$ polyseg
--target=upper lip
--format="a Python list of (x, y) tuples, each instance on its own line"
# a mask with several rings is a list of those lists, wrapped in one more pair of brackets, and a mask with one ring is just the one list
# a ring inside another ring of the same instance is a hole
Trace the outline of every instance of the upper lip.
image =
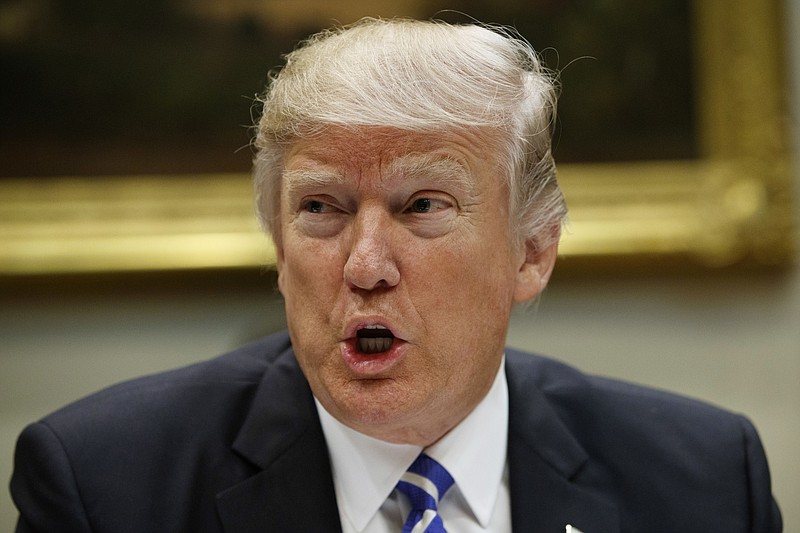
[(352, 319), (348, 322), (344, 332), (344, 338), (348, 339), (356, 337), (359, 330), (369, 327), (378, 327), (387, 329), (395, 338), (402, 338), (403, 335), (384, 318), (374, 317), (360, 317)]

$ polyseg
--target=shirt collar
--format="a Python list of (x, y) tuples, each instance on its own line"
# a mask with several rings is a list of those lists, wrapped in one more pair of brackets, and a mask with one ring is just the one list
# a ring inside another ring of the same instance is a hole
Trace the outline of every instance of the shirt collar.
[[(435, 444), (426, 449), (426, 453), (443, 465), (453, 477), (457, 486), (479, 523), (484, 527), (489, 525), (506, 462), (508, 417), (508, 391), (503, 359), (490, 391), (468, 416)], [(317, 401), (317, 408), (330, 453), (337, 501), (341, 511), (357, 530), (362, 530), (391, 494), (401, 476), (422, 450), (419, 446), (393, 444), (364, 435), (339, 422)]]

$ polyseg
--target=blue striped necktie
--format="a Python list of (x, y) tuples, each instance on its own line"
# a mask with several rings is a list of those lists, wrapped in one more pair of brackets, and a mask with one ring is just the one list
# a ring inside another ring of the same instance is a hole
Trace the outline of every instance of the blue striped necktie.
[(412, 508), (406, 521), (402, 533), (446, 533), (442, 520), (437, 511), (439, 500), (453, 484), (454, 480), (444, 467), (422, 452), (403, 475), (397, 485), (398, 490), (408, 496)]

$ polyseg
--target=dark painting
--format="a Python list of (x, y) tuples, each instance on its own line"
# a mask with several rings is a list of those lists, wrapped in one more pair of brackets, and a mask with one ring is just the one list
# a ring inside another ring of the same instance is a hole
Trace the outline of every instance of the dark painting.
[[(173, 0), (0, 0), (0, 176), (125, 175), (248, 171), (252, 154), (249, 147), (255, 95), (263, 90), (270, 70), (281, 65), (281, 56), (309, 33), (335, 22), (328, 19), (286, 24), (258, 15), (255, 2), (239, 2), (249, 8), (234, 9), (238, 2), (230, 0), (228, 12), (212, 14), (190, 2)], [(408, 15), (462, 22), (474, 19), (512, 26), (538, 49), (549, 67), (560, 74), (562, 90), (555, 154), (559, 162), (587, 162), (690, 158), (696, 156), (692, 55), (691, 12), (688, 0), (533, 0), (501, 3), (482, 0), (447, 2), (432, 0), (423, 8), (409, 9)]]

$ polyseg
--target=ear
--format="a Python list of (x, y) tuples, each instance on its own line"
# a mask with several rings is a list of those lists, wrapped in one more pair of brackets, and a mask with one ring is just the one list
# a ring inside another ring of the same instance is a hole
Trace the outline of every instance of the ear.
[[(514, 294), (514, 302), (519, 303), (526, 302), (538, 296), (546, 287), (554, 268), (557, 256), (560, 227), (549, 231), (550, 235), (540, 235), (525, 242), (525, 256), (524, 261), (517, 272)], [(542, 248), (542, 244), (546, 245)]]
[(282, 243), (282, 239), (276, 239), (273, 234), (272, 239), (275, 255), (275, 265), (277, 273), (277, 281), (278, 289), (283, 295), (283, 281), (284, 259), (284, 253)]

